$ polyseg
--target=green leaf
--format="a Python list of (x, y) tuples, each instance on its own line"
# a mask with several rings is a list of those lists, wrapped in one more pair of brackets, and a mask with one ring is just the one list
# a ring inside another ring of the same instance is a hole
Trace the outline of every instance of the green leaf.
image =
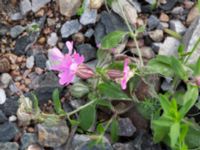
[(121, 89), (121, 87), (117, 84), (113, 83), (115, 82), (110, 81), (106, 83), (100, 83), (102, 84), (98, 85), (98, 88), (100, 92), (106, 99), (113, 100), (131, 100)]
[(124, 37), (129, 33), (122, 31), (115, 31), (110, 33), (104, 37), (101, 43), (101, 48), (104, 49), (109, 49), (117, 47), (119, 43), (123, 41)]
[(106, 100), (99, 99), (96, 104), (102, 106), (106, 107), (111, 108), (113, 107), (110, 101)]
[(160, 95), (160, 98), (159, 98), (162, 109), (163, 107), (164, 113), (169, 114), (169, 113), (171, 106), (171, 105), (168, 99), (165, 95)]
[(185, 142), (185, 138), (188, 132), (188, 128), (189, 129), (187, 124), (181, 124), (181, 128), (180, 137), (179, 136), (180, 141)]
[(188, 77), (187, 73), (184, 68), (183, 64), (176, 58), (172, 56), (171, 59), (171, 66), (175, 74), (179, 77), (185, 81), (189, 80), (188, 79)]
[(99, 134), (103, 134), (105, 132), (104, 127), (102, 123), (99, 123), (97, 126), (97, 133)]
[(200, 0), (198, 0), (197, 3), (198, 9), (200, 13)]
[(170, 138), (170, 145), (172, 148), (175, 147), (176, 144), (180, 135), (180, 123), (178, 122), (174, 123), (170, 128), (169, 136)]
[(111, 125), (111, 137), (113, 142), (116, 142), (118, 139), (118, 135), (119, 125), (117, 120), (115, 119), (113, 119)]
[(182, 38), (182, 36), (178, 33), (172, 30), (165, 28), (167, 29), (164, 29), (165, 32), (175, 38), (179, 40), (183, 39)]
[(96, 119), (96, 110), (94, 104), (93, 106), (91, 105), (81, 110), (79, 114), (79, 120), (80, 124), (79, 124), (82, 129), (86, 131), (87, 130), (93, 125)]
[(200, 57), (195, 65), (194, 72), (195, 77), (196, 76), (200, 76)]
[(100, 49), (97, 51), (97, 55), (98, 61), (96, 66), (101, 68), (105, 68), (106, 67), (111, 63), (112, 59), (112, 57), (110, 53), (108, 53), (108, 51)]
[(80, 124), (79, 123), (77, 120), (69, 119), (69, 121), (72, 126), (76, 126)]
[(143, 25), (138, 28), (136, 30), (137, 33), (143, 33), (144, 32), (146, 27), (144, 26), (146, 25)]
[(62, 108), (62, 107), (59, 94), (59, 90), (57, 89), (56, 89), (53, 91), (52, 100), (53, 98), (54, 108), (57, 114), (62, 115), (66, 114), (66, 113)]
[(33, 107), (36, 113), (37, 112), (40, 110), (39, 105), (38, 99), (35, 94), (32, 93), (33, 101)]
[(198, 129), (195, 129), (191, 127), (190, 126), (186, 136), (185, 141), (188, 146), (189, 149), (195, 149), (199, 147), (200, 147), (200, 137), (199, 139), (200, 135), (200, 126), (198, 126)]

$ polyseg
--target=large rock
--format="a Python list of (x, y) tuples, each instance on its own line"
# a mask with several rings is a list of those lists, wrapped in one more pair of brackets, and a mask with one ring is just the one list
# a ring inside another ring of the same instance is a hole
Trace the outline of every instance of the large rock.
[(18, 102), (18, 97), (14, 97), (10, 98), (7, 98), (6, 102), (2, 105), (0, 105), (0, 109), (3, 111), (6, 116), (8, 116), (15, 115), (17, 111), (19, 105)]
[(7, 119), (4, 113), (0, 110), (0, 124), (5, 123), (3, 122), (7, 121)]
[(4, 143), (0, 143), (0, 149), (3, 150), (19, 150), (19, 145), (15, 142), (2, 142)]
[[(199, 39), (200, 31), (200, 16), (196, 18), (195, 21), (194, 21), (186, 32), (183, 38), (183, 40), (185, 47), (186, 52), (191, 52), (196, 43)], [(198, 59), (200, 56), (200, 44), (199, 44), (196, 49), (190, 57), (188, 61), (188, 63), (192, 64), (196, 63)]]
[(85, 62), (87, 62), (91, 60), (96, 58), (96, 51), (94, 47), (93, 47), (89, 44), (82, 44), (78, 46), (77, 47), (77, 52), (82, 55), (84, 56), (85, 60)]
[(69, 133), (69, 129), (65, 122), (64, 121), (60, 121), (59, 123), (53, 125), (49, 125), (42, 123), (44, 124), (39, 124), (37, 125), (38, 133), (38, 140), (40, 144), (46, 147), (58, 147), (64, 144), (67, 140)]
[(17, 25), (12, 28), (11, 29), (10, 34), (12, 38), (15, 38), (19, 36), (25, 29), (26, 28), (20, 25)]
[(21, 0), (20, 3), (20, 8), (22, 15), (25, 15), (32, 10), (32, 8), (30, 0)]
[(6, 142), (11, 140), (19, 133), (19, 129), (17, 128), (15, 124), (7, 122), (4, 122), (6, 123), (0, 125), (0, 136), (1, 134), (0, 138), (0, 142)]
[(81, 0), (59, 0), (60, 12), (61, 14), (66, 16), (69, 17), (70, 17), (76, 14), (77, 9), (81, 6)]
[(32, 133), (24, 133), (21, 139), (21, 150), (27, 150), (28, 147), (32, 144), (37, 144), (38, 143), (36, 134)]
[(78, 32), (78, 31), (82, 29), (82, 26), (77, 19), (69, 21), (68, 21), (63, 24), (61, 30), (62, 39), (63, 38), (67, 38), (71, 35)]
[(43, 7), (52, 0), (32, 0), (32, 11), (35, 12), (36, 12)]

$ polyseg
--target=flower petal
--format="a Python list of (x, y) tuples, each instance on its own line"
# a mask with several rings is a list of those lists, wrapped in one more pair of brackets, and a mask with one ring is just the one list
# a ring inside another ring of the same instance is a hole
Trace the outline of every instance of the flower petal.
[(78, 65), (83, 63), (84, 61), (84, 56), (79, 55), (81, 54), (76, 53), (74, 55), (73, 53), (74, 62), (78, 64)]
[(68, 70), (64, 71), (66, 72), (59, 73), (59, 75), (58, 75), (60, 79), (59, 78), (59, 83), (62, 85), (67, 85), (73, 82), (75, 74), (72, 73)]
[(57, 48), (56, 47), (54, 48), (49, 50), (48, 55), (49, 59), (52, 60), (58, 60), (58, 61), (63, 59), (64, 57), (64, 56), (61, 51)]
[(128, 59), (125, 59), (124, 64), (123, 77), (121, 81), (121, 86), (123, 90), (125, 90), (127, 86), (126, 85), (129, 79), (129, 75), (130, 69), (128, 65), (129, 61)]
[(73, 41), (68, 41), (67, 40), (66, 45), (69, 51), (68, 54), (72, 54), (73, 46)]

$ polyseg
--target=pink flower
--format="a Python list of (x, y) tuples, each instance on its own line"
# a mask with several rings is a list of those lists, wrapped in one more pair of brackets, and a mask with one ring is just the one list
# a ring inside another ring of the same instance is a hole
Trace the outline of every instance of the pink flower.
[(59, 83), (62, 85), (67, 85), (73, 82), (75, 76), (79, 66), (81, 64), (84, 62), (84, 57), (79, 55), (79, 54), (75, 52), (75, 53), (72, 54), (73, 46), (73, 42), (66, 42), (67, 48), (68, 46), (69, 53), (64, 55), (61, 52), (58, 48), (54, 48), (49, 51), (49, 57), (51, 65), (52, 65), (51, 70), (59, 71), (59, 75), (58, 75), (60, 79), (59, 78)]
[(124, 63), (123, 76), (122, 80), (121, 81), (121, 86), (123, 90), (125, 90), (127, 86), (127, 83), (129, 79), (130, 66), (129, 68), (128, 64), (129, 62), (128, 61), (130, 60), (126, 59), (125, 59)]

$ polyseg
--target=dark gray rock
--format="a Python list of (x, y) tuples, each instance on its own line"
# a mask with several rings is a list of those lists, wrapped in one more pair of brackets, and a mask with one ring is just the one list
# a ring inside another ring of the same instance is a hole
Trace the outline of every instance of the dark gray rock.
[(19, 149), (19, 145), (15, 142), (2, 142), (4, 143), (0, 143), (0, 149), (3, 150), (18, 150)]
[(7, 119), (5, 115), (2, 111), (1, 109), (0, 112), (0, 124), (5, 123), (3, 122), (7, 121)]
[(106, 32), (105, 28), (103, 24), (99, 22), (95, 27), (95, 31), (94, 34), (96, 45), (100, 44), (103, 38), (106, 34)]
[(85, 143), (81, 145), (80, 144), (80, 148), (79, 146), (76, 150), (92, 150), (90, 149), (95, 150), (113, 150), (112, 146), (108, 143), (101, 144), (97, 144), (91, 147), (91, 143), (90, 142), (86, 142), (88, 143)]
[(82, 45), (78, 45), (77, 48), (77, 52), (82, 55), (84, 56), (85, 60), (84, 62), (87, 62), (96, 58), (96, 51), (94, 47), (93, 47), (89, 44), (80, 44)]
[(77, 19), (69, 21), (68, 21), (63, 24), (61, 30), (62, 39), (63, 38), (67, 38), (73, 34), (78, 32), (78, 31), (82, 29), (82, 25), (79, 23)]
[(160, 23), (159, 19), (155, 16), (153, 15), (151, 15), (148, 19), (147, 23), (149, 31), (150, 30), (157, 28), (157, 27)]
[(39, 124), (37, 125), (38, 133), (38, 141), (42, 146), (49, 147), (58, 147), (62, 145), (67, 141), (69, 133), (69, 129), (65, 121), (60, 121), (60, 122), (53, 125), (45, 124)]
[(116, 14), (112, 12), (111, 13), (104, 11), (101, 14), (101, 18), (100, 22), (105, 26), (106, 33), (109, 33), (117, 30), (128, 31), (128, 30), (127, 26), (122, 18)]
[(10, 97), (12, 98), (7, 98), (6, 102), (2, 105), (0, 105), (0, 108), (6, 116), (8, 116), (15, 115), (17, 111), (19, 105), (18, 102), (18, 97)]
[(24, 134), (21, 139), (21, 145), (20, 149), (23, 150), (27, 150), (28, 146), (32, 144), (37, 144), (38, 143), (36, 134), (32, 133), (24, 133)]
[(86, 36), (84, 37), (91, 38), (93, 36), (94, 32), (95, 31), (91, 28), (87, 30), (84, 35)]
[(9, 28), (5, 25), (1, 23), (0, 24), (0, 37), (6, 35), (7, 32), (9, 32)]
[(119, 130), (118, 135), (120, 136), (129, 137), (133, 136), (133, 135), (136, 131), (136, 127), (134, 126), (129, 118), (120, 118), (119, 121)]
[(167, 11), (172, 10), (172, 8), (176, 5), (177, 1), (178, 0), (165, 0), (168, 2), (166, 4), (158, 6), (161, 8), (161, 9)]
[[(190, 26), (186, 32), (183, 38), (183, 44), (184, 42), (186, 52), (191, 52), (191, 51), (198, 40), (199, 39), (200, 31), (200, 16), (196, 18)], [(196, 49), (190, 57), (188, 61), (188, 63), (192, 64), (196, 63), (198, 59), (200, 56), (200, 45), (198, 45)]]
[(16, 125), (12, 123), (8, 122), (4, 122), (6, 123), (0, 125), (0, 136), (1, 134), (0, 138), (0, 142), (7, 142), (13, 139), (17, 134), (18, 132), (19, 134), (19, 131)]
[(18, 25), (14, 26), (12, 29), (11, 27), (10, 34), (13, 39), (14, 38), (18, 37), (25, 29), (26, 28), (20, 25)]
[(45, 55), (42, 53), (38, 53), (34, 56), (35, 62), (35, 66), (37, 67), (41, 67), (39, 68), (45, 69), (46, 67), (46, 63), (47, 59)]

